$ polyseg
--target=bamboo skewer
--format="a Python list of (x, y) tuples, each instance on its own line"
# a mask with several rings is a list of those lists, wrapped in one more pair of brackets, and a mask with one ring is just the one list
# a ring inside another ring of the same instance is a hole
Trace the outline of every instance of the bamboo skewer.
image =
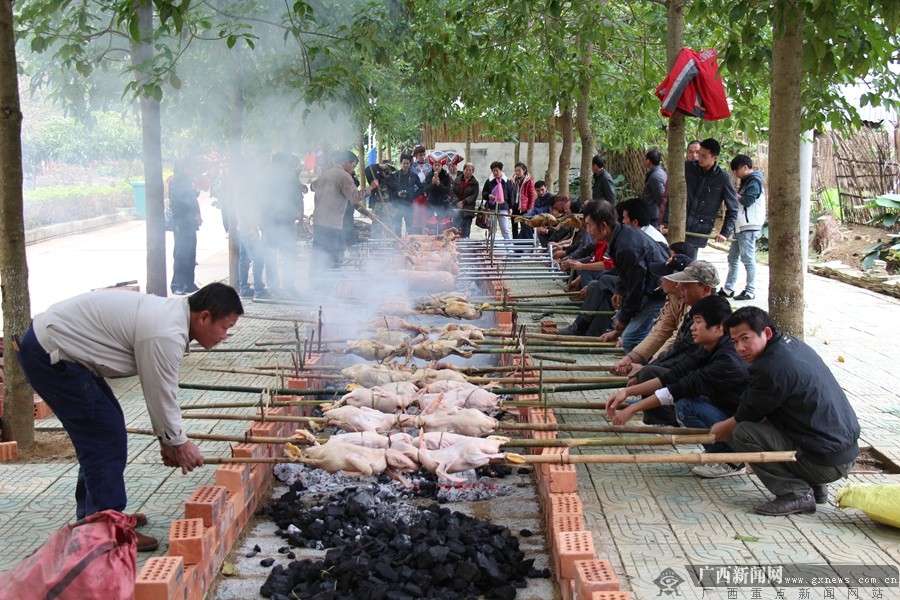
[[(492, 460), (491, 464), (560, 464), (564, 465), (575, 464), (702, 464), (734, 461), (751, 463), (792, 462), (796, 461), (796, 451), (782, 452), (711, 453), (659, 454), (592, 454), (526, 455), (508, 454), (500, 459)], [(224, 457), (211, 457), (203, 459), (205, 464), (233, 464), (238, 463), (261, 464), (306, 463), (302, 458), (276, 457)]]
[(625, 377), (620, 377), (609, 376), (605, 377), (510, 377), (500, 378), (478, 377), (468, 377), (468, 382), (474, 384), (485, 384), (494, 383), (503, 384), (508, 383), (517, 384), (538, 384), (536, 383), (563, 384), (594, 383), (607, 383), (614, 384), (627, 382), (629, 378)]
[[(306, 396), (344, 394), (352, 391), (345, 388), (325, 389), (308, 389), (270, 388), (258, 386), (225, 386), (191, 383), (179, 383), (179, 388), (187, 389), (258, 394), (263, 392), (267, 392), (277, 395), (291, 395)], [(582, 391), (589, 391), (624, 387), (619, 383), (595, 383), (591, 384), (558, 385), (548, 386), (542, 391), (545, 393), (558, 393)], [(513, 387), (509, 388), (493, 388), (492, 392), (499, 395), (510, 394), (536, 394), (540, 392), (540, 387)]]
[[(499, 422), (495, 431), (573, 431), (619, 433), (651, 433), (669, 435), (701, 435), (708, 434), (708, 430), (699, 428), (667, 427), (661, 426), (629, 425), (619, 426), (604, 424), (563, 423), (509, 423)], [(255, 416), (212, 413), (202, 414), (191, 414), (183, 414), (184, 419), (243, 421), (259, 420)], [(327, 424), (329, 420), (325, 417), (267, 415), (265, 420), (273, 422), (308, 423), (316, 423)]]
[[(703, 435), (651, 435), (624, 437), (580, 438), (567, 438), (544, 440), (516, 438), (500, 445), (504, 447), (526, 448), (557, 447), (575, 448), (580, 447), (673, 445), (710, 444), (715, 441), (713, 434)], [(191, 439), (257, 444), (279, 444), (292, 443), (298, 445), (307, 444), (307, 439), (300, 437), (284, 437), (219, 434), (187, 433), (186, 436)], [(127, 434), (156, 436), (152, 430), (127, 428)], [(64, 431), (63, 427), (38, 427), (35, 431)], [(317, 436), (315, 441), (324, 445), (331, 436)]]

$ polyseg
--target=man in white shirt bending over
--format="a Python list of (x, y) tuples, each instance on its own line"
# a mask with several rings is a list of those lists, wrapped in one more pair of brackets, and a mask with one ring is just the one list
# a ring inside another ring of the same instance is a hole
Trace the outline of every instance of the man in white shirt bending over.
[[(18, 344), (17, 357), (29, 382), (57, 416), (73, 442), (80, 466), (76, 488), (76, 515), (78, 520), (107, 509), (124, 511), (127, 504), (124, 475), (127, 458), (127, 433), (122, 409), (105, 378), (139, 376), (153, 431), (158, 437), (164, 465), (181, 468), (184, 474), (204, 464), (199, 448), (187, 439), (177, 398), (179, 365), (192, 339), (208, 350), (221, 342), (244, 310), (236, 290), (221, 283), (209, 284), (186, 298), (168, 298), (123, 291), (93, 291), (56, 304), (37, 316)], [(138, 551), (151, 551), (159, 545), (155, 538), (137, 533)], [(145, 515), (134, 514), (137, 527), (146, 523)]]

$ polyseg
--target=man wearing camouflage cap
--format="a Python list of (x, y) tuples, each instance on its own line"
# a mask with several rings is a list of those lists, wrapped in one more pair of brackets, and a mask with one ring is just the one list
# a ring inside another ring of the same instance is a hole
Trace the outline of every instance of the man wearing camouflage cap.
[[(704, 351), (694, 343), (690, 330), (693, 320), (686, 314), (675, 335), (674, 340), (666, 351), (646, 366), (633, 365), (629, 375), (640, 383), (659, 377), (691, 357), (695, 353)], [(701, 299), (713, 294), (720, 282), (715, 266), (706, 261), (699, 260), (692, 263), (682, 271), (663, 276), (665, 279), (678, 284), (678, 294), (685, 306), (690, 307)], [(643, 412), (643, 420), (644, 424), (679, 426), (674, 409), (670, 406), (663, 406)]]

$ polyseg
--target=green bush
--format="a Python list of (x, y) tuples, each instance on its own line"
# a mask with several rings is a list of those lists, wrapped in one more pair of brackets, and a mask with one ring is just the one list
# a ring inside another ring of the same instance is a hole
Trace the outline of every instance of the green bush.
[(112, 214), (134, 205), (132, 190), (128, 183), (114, 186), (103, 185), (97, 186), (79, 185), (55, 186), (27, 190), (24, 195), (24, 207), (25, 229), (29, 229)]

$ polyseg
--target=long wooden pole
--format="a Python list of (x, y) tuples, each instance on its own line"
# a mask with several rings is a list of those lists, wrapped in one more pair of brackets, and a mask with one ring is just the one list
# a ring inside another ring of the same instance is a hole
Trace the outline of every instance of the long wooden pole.
[[(577, 438), (565, 438), (544, 440), (516, 438), (500, 445), (504, 447), (528, 448), (541, 447), (564, 447), (568, 448), (583, 447), (622, 446), (713, 444), (715, 440), (712, 434), (704, 435), (649, 435), (625, 437)], [(190, 439), (258, 444), (278, 444), (291, 443), (300, 445), (308, 443), (308, 439), (297, 436), (293, 437), (283, 437), (240, 435), (189, 433), (185, 435)], [(127, 434), (156, 436), (152, 430), (127, 428)], [(64, 431), (63, 427), (38, 427), (35, 431)], [(320, 436), (315, 438), (318, 443), (326, 443), (331, 436)]]
[[(199, 390), (257, 394), (264, 392), (270, 392), (277, 395), (296, 395), (301, 396), (342, 395), (352, 391), (346, 388), (324, 389), (305, 389), (273, 388), (257, 386), (227, 386), (191, 383), (179, 383), (179, 388)], [(548, 386), (544, 389), (543, 393), (560, 393), (580, 391), (589, 391), (605, 389), (611, 389), (623, 387), (623, 383), (593, 383), (589, 384), (563, 385)], [(537, 394), (541, 389), (537, 387), (511, 387), (507, 388), (493, 388), (492, 392), (499, 395), (510, 394)]]
[[(650, 433), (668, 435), (699, 435), (708, 434), (708, 430), (697, 428), (667, 427), (657, 426), (623, 426), (575, 423), (498, 423), (496, 430), (501, 431), (574, 431), (620, 433)], [(200, 414), (187, 413), (183, 415), (183, 419), (218, 420), (249, 421), (258, 420), (255, 415), (239, 415), (214, 413)], [(328, 424), (328, 419), (324, 417), (290, 416), (280, 415), (267, 415), (265, 420), (273, 422), (312, 423)]]
[(627, 382), (629, 378), (609, 376), (603, 377), (506, 377), (499, 378), (478, 377), (467, 377), (468, 382), (474, 384), (504, 383), (521, 384), (535, 384), (539, 383), (550, 384), (568, 384), (591, 383), (607, 383), (614, 384)]
[[(696, 464), (731, 462), (763, 463), (776, 462), (794, 462), (796, 458), (796, 451), (784, 452), (709, 453), (655, 454), (587, 454), (529, 455), (507, 454), (502, 459), (492, 460), (493, 464), (502, 463), (515, 465), (528, 464)], [(233, 464), (238, 463), (261, 464), (306, 463), (302, 458), (278, 457), (212, 457), (203, 459), (205, 464)]]

